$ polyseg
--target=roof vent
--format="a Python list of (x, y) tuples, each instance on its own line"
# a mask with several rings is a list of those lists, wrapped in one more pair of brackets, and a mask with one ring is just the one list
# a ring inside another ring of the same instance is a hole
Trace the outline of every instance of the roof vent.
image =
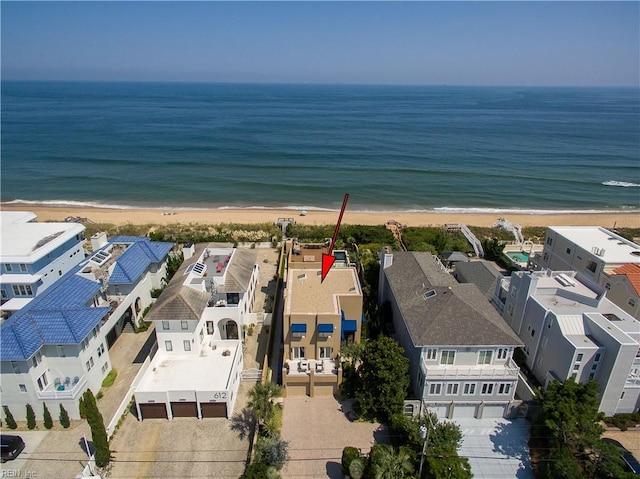
[(423, 294), (422, 296), (424, 300), (426, 300), (433, 297), (437, 295), (437, 292), (433, 289), (431, 289)]
[(301, 280), (306, 278), (306, 274), (302, 273), (304, 274), (300, 274), (297, 276), (298, 277), (296, 278)]

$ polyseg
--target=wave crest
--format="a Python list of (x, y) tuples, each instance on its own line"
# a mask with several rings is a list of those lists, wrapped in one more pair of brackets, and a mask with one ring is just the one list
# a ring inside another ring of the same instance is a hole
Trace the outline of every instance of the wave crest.
[(610, 180), (608, 181), (602, 182), (602, 185), (608, 186), (627, 187), (640, 187), (640, 184), (636, 183), (620, 181)]

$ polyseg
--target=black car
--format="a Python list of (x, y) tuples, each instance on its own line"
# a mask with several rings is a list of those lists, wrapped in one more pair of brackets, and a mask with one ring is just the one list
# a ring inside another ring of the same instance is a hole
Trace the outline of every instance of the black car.
[(9, 435), (4, 434), (0, 435), (1, 443), (1, 462), (3, 463), (7, 461), (15, 459), (25, 448), (25, 444), (23, 440), (20, 436), (16, 435)]
[(634, 457), (632, 453), (628, 450), (619, 442), (615, 440), (608, 438), (603, 438), (602, 441), (609, 444), (613, 445), (617, 448), (629, 471), (635, 474), (640, 476), (640, 462)]

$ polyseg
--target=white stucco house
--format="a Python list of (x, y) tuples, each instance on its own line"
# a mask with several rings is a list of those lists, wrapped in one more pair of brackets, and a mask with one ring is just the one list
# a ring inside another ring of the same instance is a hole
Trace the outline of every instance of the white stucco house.
[(147, 371), (136, 388), (135, 395), (139, 419), (186, 417), (231, 417), (236, 399), (243, 366), (242, 342), (246, 328), (257, 321), (252, 309), (258, 278), (257, 254), (255, 250), (207, 245), (186, 245), (185, 261), (150, 312), (148, 318), (155, 322), (158, 350)]

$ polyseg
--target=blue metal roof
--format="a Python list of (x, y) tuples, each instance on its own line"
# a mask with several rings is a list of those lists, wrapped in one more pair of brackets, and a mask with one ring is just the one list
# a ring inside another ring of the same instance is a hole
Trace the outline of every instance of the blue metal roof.
[[(93, 307), (93, 299), (100, 290), (101, 286), (99, 282), (88, 279), (76, 274), (87, 265), (84, 262), (74, 268), (21, 309), (0, 325), (0, 360), (27, 360), (44, 344), (79, 344), (110, 311), (110, 307)], [(109, 243), (133, 243), (118, 259), (112, 277), (119, 275), (128, 283), (136, 280), (151, 263), (162, 261), (174, 246), (170, 243), (151, 242), (148, 238), (121, 236), (112, 239)]]
[[(123, 253), (117, 260), (109, 279), (109, 284), (134, 284), (145, 271), (147, 271), (150, 265), (162, 261), (173, 248), (173, 243), (150, 242), (147, 238), (140, 238), (142, 241), (133, 242)], [(110, 243), (125, 242), (130, 242), (131, 237), (124, 237), (120, 236), (113, 239)], [(118, 238), (123, 238), (128, 241), (118, 241)]]

